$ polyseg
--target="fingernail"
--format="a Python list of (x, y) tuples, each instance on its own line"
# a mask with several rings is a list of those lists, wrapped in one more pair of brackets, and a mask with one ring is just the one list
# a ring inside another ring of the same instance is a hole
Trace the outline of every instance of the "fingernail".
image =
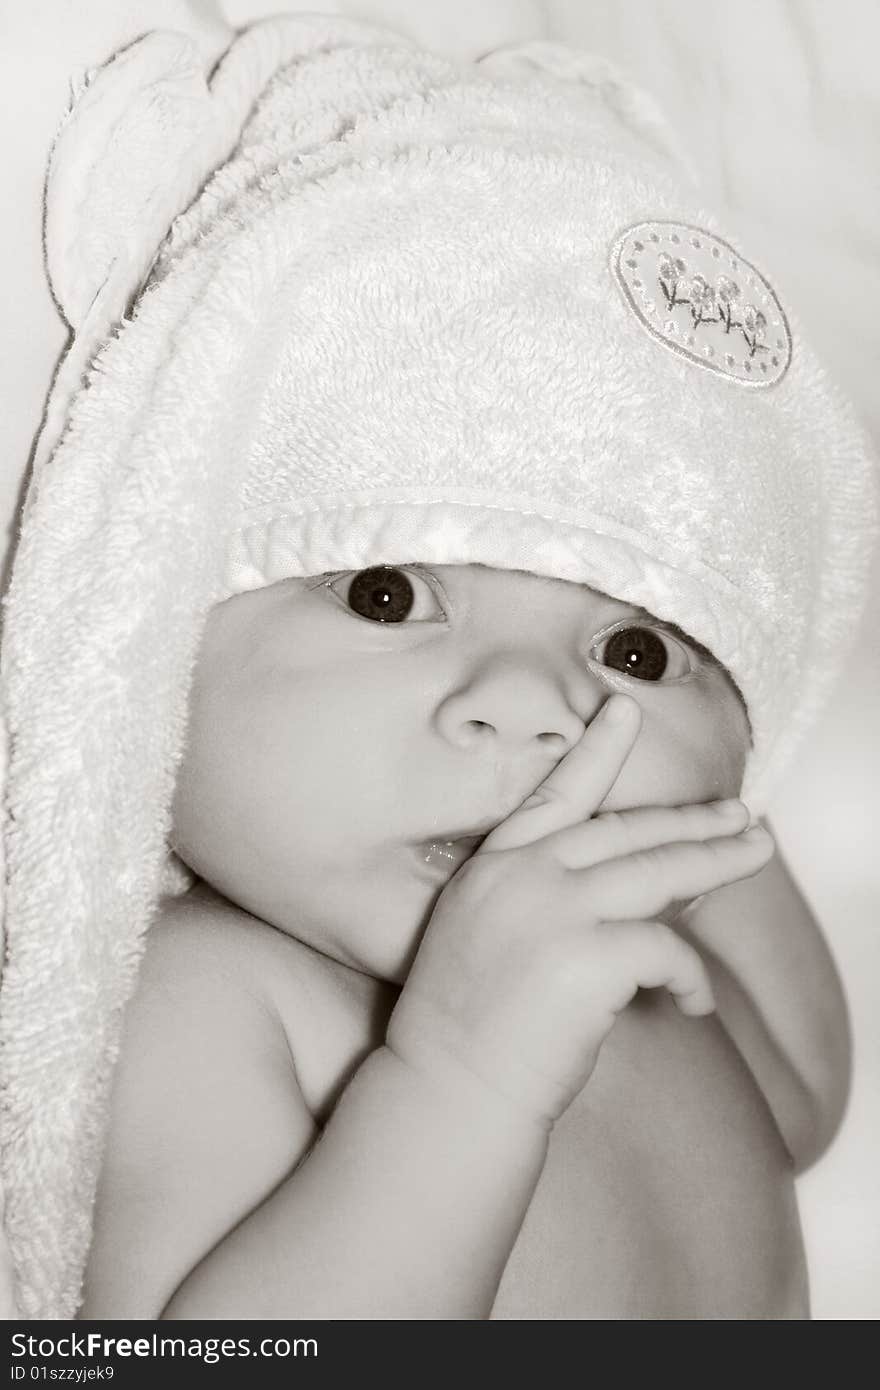
[(728, 799), (716, 802), (714, 808), (716, 813), (724, 817), (732, 819), (741, 817), (747, 810), (743, 802), (737, 799)]

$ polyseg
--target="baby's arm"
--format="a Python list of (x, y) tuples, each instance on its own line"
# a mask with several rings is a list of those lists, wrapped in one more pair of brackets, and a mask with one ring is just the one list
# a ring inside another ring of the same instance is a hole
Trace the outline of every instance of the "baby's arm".
[[(499, 1104), (493, 1108), (482, 1091), (435, 1094), (383, 1046), (372, 1052), (349, 1083), (317, 1147), (318, 1128), (299, 1088), (270, 977), (284, 967), (285, 942), (272, 930), (232, 914), (228, 921), (184, 901), (151, 934), (142, 980), (127, 1015), (123, 1053), (115, 1082), (111, 1130), (99, 1192), (82, 1318), (178, 1317), (475, 1317), (490, 1302), (543, 1162), (548, 1131)], [(308, 1037), (308, 993), (303, 990), (299, 1030)]]
[(719, 1015), (762, 1089), (798, 1170), (808, 1167), (827, 1149), (840, 1123), (849, 1091), (851, 1052), (847, 1007), (838, 973), (814, 915), (797, 888), (779, 851), (757, 876), (724, 887), (706, 896), (678, 919), (675, 926), (700, 949), (712, 980)]
[[(204, 991), (197, 949), (182, 970), (166, 962), (134, 1003), (114, 1106), (116, 1116), (101, 1195), (85, 1316), (108, 1316), (120, 1260), (129, 1261), (131, 1297), (112, 1306), (118, 1316), (214, 1317), (485, 1318), (544, 1164), (549, 1129), (585, 1085), (607, 1032), (640, 986), (668, 988), (684, 1013), (701, 1014), (711, 1007), (708, 981), (695, 951), (655, 919), (670, 903), (757, 871), (769, 852), (766, 838), (743, 837), (744, 808), (651, 808), (592, 819), (637, 737), (638, 707), (625, 700), (623, 723), (598, 719), (533, 797), (496, 830), (441, 895), (385, 1037), (347, 1083), (318, 1142), (270, 996), (245, 968), (207, 969)], [(195, 1008), (181, 994), (194, 976)], [(311, 1030), (309, 1047), (321, 1046), (320, 1030)]]

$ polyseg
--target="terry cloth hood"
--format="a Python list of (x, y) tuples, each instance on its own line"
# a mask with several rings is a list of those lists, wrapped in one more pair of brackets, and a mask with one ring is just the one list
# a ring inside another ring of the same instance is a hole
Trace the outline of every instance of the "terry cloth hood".
[(3, 1173), (20, 1308), (29, 1317), (70, 1317), (77, 1307), (119, 1025), (161, 886), (171, 796), (183, 739), (190, 678), (207, 609), (221, 598), (287, 577), (390, 563), (484, 563), (582, 582), (675, 622), (724, 662), (745, 699), (754, 736), (744, 793), (756, 812), (820, 707), (858, 618), (873, 522), (869, 449), (849, 410), (804, 342), (797, 321), (749, 252), (704, 203), (649, 100), (591, 55), (545, 40), (501, 50), (476, 64), (449, 62), (376, 25), (310, 15), (269, 21), (240, 34), (206, 87), (195, 50), (177, 35), (150, 35), (94, 76), (58, 137), (47, 187), (47, 254), (55, 292), (74, 333), (49, 399), (6, 610), (1, 683), (11, 751), (6, 797), (7, 958), (0, 999)]

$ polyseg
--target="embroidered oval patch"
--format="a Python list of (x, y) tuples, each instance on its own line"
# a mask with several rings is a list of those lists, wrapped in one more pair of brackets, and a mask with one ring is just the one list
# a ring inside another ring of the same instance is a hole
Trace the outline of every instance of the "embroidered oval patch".
[(641, 324), (656, 338), (699, 365), (747, 386), (764, 387), (779, 383), (791, 362), (792, 342), (788, 321), (773, 289), (761, 273), (724, 240), (696, 226), (654, 220), (627, 227), (612, 248), (611, 266), (621, 291)]

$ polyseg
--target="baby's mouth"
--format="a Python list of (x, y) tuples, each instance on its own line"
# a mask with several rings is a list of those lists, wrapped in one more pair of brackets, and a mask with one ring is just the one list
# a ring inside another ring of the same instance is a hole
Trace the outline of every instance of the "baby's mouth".
[(418, 843), (414, 846), (417, 865), (422, 873), (432, 881), (446, 883), (475, 852), (486, 837), (487, 832), (479, 834), (446, 838), (439, 836)]
[(421, 846), (422, 854), (425, 863), (443, 868), (456, 869), (470, 857), (485, 839), (485, 834), (466, 836), (448, 840), (434, 839)]

